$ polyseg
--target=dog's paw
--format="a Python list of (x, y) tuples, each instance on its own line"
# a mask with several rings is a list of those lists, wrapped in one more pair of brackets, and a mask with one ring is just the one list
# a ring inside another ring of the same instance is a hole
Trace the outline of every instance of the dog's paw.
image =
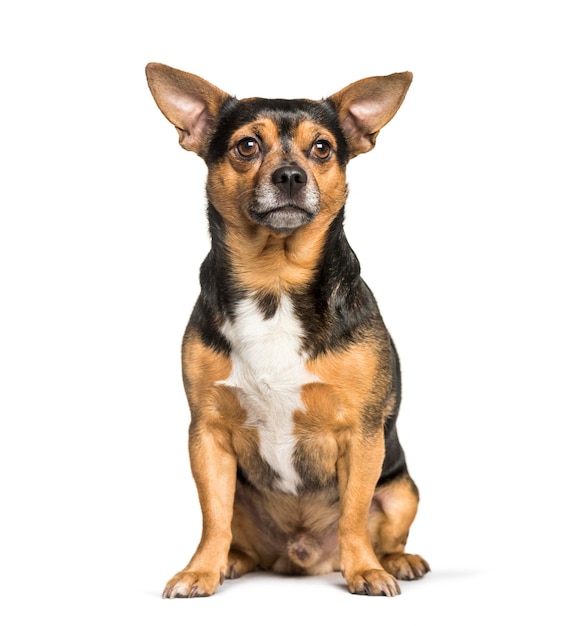
[(354, 594), (376, 596), (395, 596), (400, 594), (400, 589), (396, 579), (384, 570), (378, 569), (373, 569), (360, 573), (358, 573), (346, 578), (348, 586), (350, 592)]
[(429, 565), (421, 556), (403, 553), (401, 554), (393, 554), (382, 556), (380, 560), (385, 569), (399, 580), (416, 580), (422, 578), (430, 569)]
[(200, 572), (188, 570), (183, 570), (178, 573), (167, 583), (161, 598), (183, 598), (204, 597), (212, 595), (220, 584), (222, 584), (222, 579), (219, 573), (205, 572)]
[(257, 563), (249, 556), (237, 550), (230, 550), (228, 557), (228, 561), (225, 575), (227, 579), (235, 579), (240, 577), (243, 575), (256, 569)]

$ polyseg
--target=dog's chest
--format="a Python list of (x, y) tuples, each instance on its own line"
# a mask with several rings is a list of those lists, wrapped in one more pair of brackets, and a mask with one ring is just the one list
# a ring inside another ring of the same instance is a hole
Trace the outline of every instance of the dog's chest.
[(295, 494), (301, 481), (294, 465), (294, 451), (297, 442), (294, 433), (294, 413), (304, 409), (301, 397), (303, 386), (320, 380), (306, 369), (306, 357), (302, 350), (302, 328), (294, 312), (291, 300), (283, 296), (273, 316), (261, 311), (253, 299), (243, 299), (237, 305), (235, 318), (223, 326), (222, 331), (231, 344), (232, 371), (228, 379), (219, 382), (235, 389), (241, 404), (247, 413), (246, 426), (257, 430), (259, 441), (259, 452), (263, 459), (277, 474), (277, 488)]

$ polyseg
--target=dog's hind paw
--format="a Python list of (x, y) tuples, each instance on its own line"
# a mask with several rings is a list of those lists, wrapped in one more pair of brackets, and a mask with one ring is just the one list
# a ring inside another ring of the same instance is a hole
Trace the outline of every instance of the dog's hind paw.
[(228, 557), (228, 562), (225, 575), (227, 579), (235, 579), (240, 577), (243, 575), (256, 569), (257, 563), (249, 556), (237, 550), (230, 550)]
[(391, 554), (380, 557), (380, 561), (385, 569), (399, 580), (416, 580), (422, 578), (430, 569), (429, 564), (419, 555), (401, 553), (399, 554)]

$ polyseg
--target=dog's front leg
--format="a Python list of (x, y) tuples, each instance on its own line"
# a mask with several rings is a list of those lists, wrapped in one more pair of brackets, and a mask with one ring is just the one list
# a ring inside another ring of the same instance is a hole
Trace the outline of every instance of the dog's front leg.
[(369, 437), (361, 432), (352, 433), (344, 453), (339, 459), (337, 464), (341, 509), (338, 528), (341, 570), (351, 593), (370, 595), (394, 596), (401, 593), (396, 579), (384, 570), (372, 547), (368, 527), (368, 517), (372, 498), (381, 470), (384, 458), (385, 448), (383, 431)]
[(219, 585), (223, 582), (231, 540), (231, 530), (237, 467), (236, 460), (217, 429), (204, 428), (191, 425), (189, 449), (191, 466), (197, 487), (202, 512), (203, 522), (201, 541), (194, 555), (187, 566), (168, 582), (163, 593), (164, 598), (208, 596), (213, 594)]

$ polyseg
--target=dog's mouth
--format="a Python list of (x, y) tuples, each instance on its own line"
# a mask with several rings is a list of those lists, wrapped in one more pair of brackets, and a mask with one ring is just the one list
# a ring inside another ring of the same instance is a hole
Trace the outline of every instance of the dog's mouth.
[(279, 233), (288, 233), (312, 221), (316, 215), (317, 211), (308, 210), (297, 205), (291, 204), (266, 209), (251, 209), (249, 212), (250, 216), (256, 223), (269, 228)]

